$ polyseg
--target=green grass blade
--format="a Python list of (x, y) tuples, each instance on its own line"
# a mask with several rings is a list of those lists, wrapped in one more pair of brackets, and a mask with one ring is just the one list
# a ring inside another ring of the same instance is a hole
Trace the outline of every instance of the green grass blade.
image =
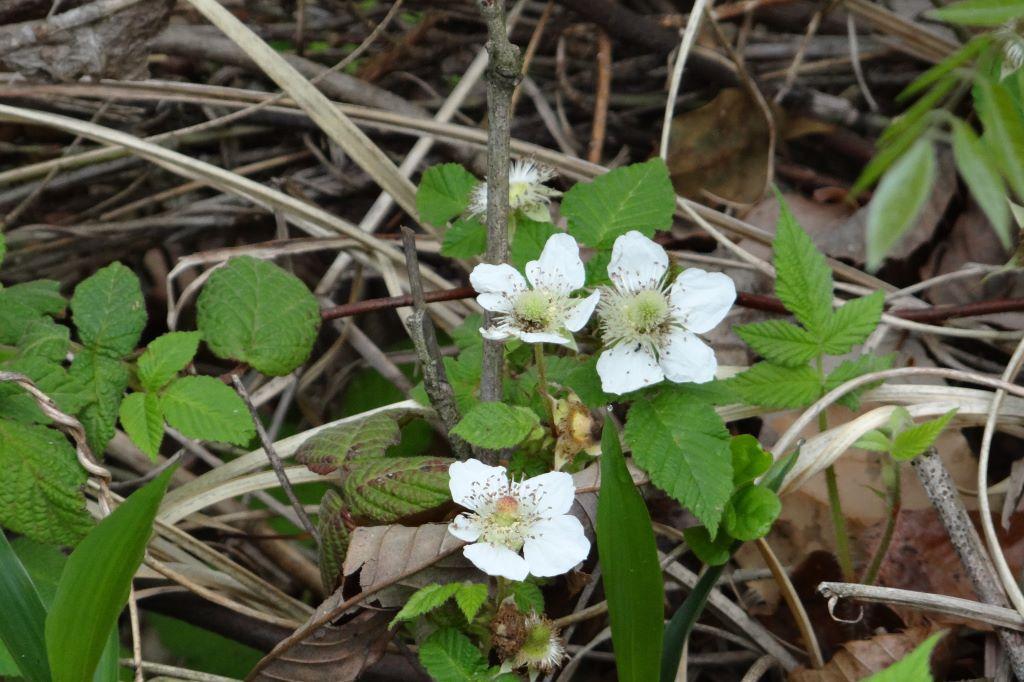
[(4, 534), (0, 530), (0, 602), (3, 606), (0, 618), (0, 637), (24, 677), (33, 682), (50, 680), (50, 670), (48, 665), (44, 632), (46, 611), (35, 586)]
[(47, 649), (54, 682), (90, 682), (97, 667), (111, 632), (128, 597), (132, 579), (143, 558), (146, 546), (151, 534), (153, 521), (174, 468), (168, 470), (129, 497), (85, 537), (70, 556), (61, 578), (45, 627)]

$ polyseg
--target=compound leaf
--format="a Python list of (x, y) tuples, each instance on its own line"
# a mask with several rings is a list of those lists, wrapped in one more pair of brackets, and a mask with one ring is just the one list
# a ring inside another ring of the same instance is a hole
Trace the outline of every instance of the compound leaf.
[(490, 449), (513, 447), (527, 438), (539, 422), (537, 415), (530, 409), (498, 402), (478, 403), (466, 414), (452, 430), (453, 434), (458, 435), (471, 444)]
[(826, 324), (832, 312), (831, 302), (833, 287), (832, 273), (823, 254), (817, 249), (808, 234), (800, 226), (780, 194), (778, 198), (780, 210), (773, 247), (776, 276), (775, 290), (783, 304), (812, 335), (821, 339), (826, 331)]
[(200, 332), (169, 332), (153, 340), (138, 359), (138, 373), (140, 382), (147, 391), (157, 391), (165, 385), (190, 363), (197, 351), (201, 336)]
[(417, 191), (416, 200), (417, 210), (421, 219), (433, 225), (440, 227), (466, 210), (471, 192), (479, 180), (456, 162), (429, 167), (423, 174)]
[(117, 261), (98, 271), (77, 285), (71, 300), (72, 317), (82, 343), (87, 347), (118, 358), (126, 356), (134, 351), (147, 321), (147, 313), (138, 277), (128, 268)]
[(368, 519), (376, 525), (392, 523), (401, 518), (437, 507), (451, 499), (448, 470), (454, 459), (420, 456), (371, 459), (364, 459), (353, 462), (343, 477), (342, 493), (353, 515)]
[(175, 380), (160, 397), (160, 408), (169, 424), (191, 438), (232, 443), (238, 445), (246, 445), (256, 433), (246, 405), (233, 389), (211, 376), (187, 376)]

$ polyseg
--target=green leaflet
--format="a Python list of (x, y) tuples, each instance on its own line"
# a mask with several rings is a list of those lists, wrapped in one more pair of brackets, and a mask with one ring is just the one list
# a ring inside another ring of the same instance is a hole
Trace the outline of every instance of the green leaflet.
[(70, 556), (61, 578), (45, 627), (47, 648), (54, 682), (85, 682), (91, 680), (111, 631), (128, 597), (132, 578), (142, 560), (152, 529), (153, 520), (174, 469), (170, 468), (130, 496), (86, 536)]
[(625, 430), (625, 439), (632, 451), (634, 460), (650, 475), (652, 482), (691, 510), (712, 532), (716, 531), (727, 501), (732, 492), (732, 467), (729, 455), (728, 430), (712, 406), (692, 396), (677, 392), (663, 392), (650, 399), (633, 403), (630, 409)]
[(935, 441), (956, 413), (958, 409), (954, 408), (940, 417), (914, 425), (896, 434), (892, 439), (890, 452), (893, 458), (898, 461), (908, 461), (921, 454), (931, 447)]
[(486, 249), (486, 238), (487, 234), (486, 227), (477, 219), (470, 218), (456, 220), (444, 233), (441, 251), (442, 255), (457, 258), (467, 259), (482, 254)]
[(393, 523), (399, 519), (437, 507), (450, 500), (448, 468), (454, 460), (448, 458), (426, 457), (422, 456), (356, 460), (343, 476), (342, 493), (352, 514), (357, 517), (363, 517), (377, 524)]
[(480, 682), (489, 678), (487, 662), (483, 655), (464, 634), (453, 628), (443, 628), (434, 633), (424, 641), (419, 650), (419, 660), (435, 682)]
[(489, 596), (489, 586), (485, 583), (463, 583), (455, 594), (456, 603), (466, 619), (468, 623), (472, 623)]
[(535, 583), (527, 581), (513, 583), (510, 588), (514, 600), (519, 610), (525, 613), (532, 611), (543, 614), (545, 605), (543, 594), (539, 587)]
[(147, 320), (146, 308), (138, 278), (130, 269), (118, 262), (114, 262), (78, 284), (71, 299), (72, 317), (80, 339), (85, 346), (103, 354), (118, 358), (125, 357), (135, 350)]
[(798, 367), (806, 365), (811, 360), (821, 354), (822, 348), (818, 340), (803, 328), (782, 320), (770, 320), (734, 327), (737, 335), (759, 355), (770, 362), (787, 367)]
[(513, 266), (520, 270), (524, 269), (527, 262), (537, 259), (549, 237), (560, 231), (549, 222), (538, 222), (522, 216), (517, 216), (515, 223), (515, 228), (511, 238), (509, 261)]
[(823, 349), (826, 354), (841, 355), (849, 352), (856, 345), (864, 342), (876, 328), (881, 316), (884, 300), (883, 291), (877, 291), (867, 296), (850, 300), (845, 303), (829, 317), (823, 337)]
[(1024, 198), (1024, 116), (1010, 91), (1005, 84), (993, 82), (981, 77), (975, 84), (975, 102), (978, 115), (982, 122), (985, 130), (984, 139), (987, 149), (1016, 195), (1018, 199)]
[(66, 308), (67, 302), (59, 291), (60, 283), (56, 281), (47, 279), (39, 279), (13, 285), (4, 289), (4, 297), (14, 300), (30, 308), (40, 315), (56, 316), (62, 314)]
[(25, 568), (6, 538), (0, 530), (0, 601), (3, 605), (4, 614), (0, 621), (0, 644), (9, 652), (14, 652), (13, 659), (22, 676), (31, 682), (49, 682), (50, 676), (44, 634), (46, 611), (39, 593)]
[(466, 210), (471, 190), (478, 183), (477, 179), (460, 165), (455, 163), (449, 163), (431, 167), (424, 172), (417, 190), (416, 199), (417, 210), (421, 219), (433, 225), (440, 227)]
[(602, 435), (601, 480), (597, 512), (597, 541), (609, 614), (618, 679), (623, 682), (646, 682), (656, 679), (662, 652), (663, 585), (656, 545), (646, 504), (634, 484), (621, 452), (617, 430), (610, 418), (606, 418)]
[(442, 606), (454, 597), (459, 608), (468, 622), (472, 622), (478, 612), (488, 597), (488, 586), (484, 583), (457, 582), (442, 584), (430, 584), (420, 589), (411, 596), (403, 607), (390, 623), (392, 628), (398, 623), (405, 621), (413, 620)]
[(793, 368), (780, 366), (767, 362), (760, 362), (728, 380), (731, 389), (747, 404), (783, 409), (800, 407), (810, 404), (821, 395), (821, 380), (817, 372), (808, 365)]
[(723, 517), (723, 527), (728, 535), (738, 540), (749, 541), (762, 537), (768, 532), (781, 510), (781, 502), (774, 492), (764, 487), (748, 484), (736, 492), (730, 500)]
[(70, 340), (70, 331), (66, 326), (58, 324), (48, 317), (41, 317), (26, 324), (17, 343), (19, 356), (40, 358), (57, 363), (62, 362), (68, 351)]
[(221, 441), (245, 446), (255, 436), (255, 429), (246, 405), (233, 389), (211, 376), (187, 376), (175, 380), (160, 397), (160, 408), (168, 423), (188, 437), (203, 440)]
[(119, 410), (120, 421), (126, 433), (141, 450), (155, 460), (163, 438), (163, 425), (164, 421), (158, 397), (153, 394), (136, 392), (129, 395), (122, 401)]
[(933, 679), (930, 667), (930, 657), (940, 639), (945, 635), (947, 631), (941, 631), (932, 635), (904, 658), (885, 669), (866, 678), (863, 682), (931, 682)]
[(327, 489), (320, 503), (317, 528), (322, 540), (318, 549), (318, 563), (324, 588), (327, 593), (333, 593), (340, 583), (344, 561), (350, 541), (350, 533), (345, 523), (345, 512), (344, 503), (339, 494), (333, 489)]
[(824, 256), (819, 252), (805, 231), (800, 227), (783, 199), (778, 196), (780, 210), (773, 250), (776, 273), (775, 291), (782, 303), (815, 338), (822, 338), (826, 330), (826, 325), (832, 313), (831, 301), (833, 286), (832, 274)]
[(81, 489), (86, 479), (85, 471), (78, 465), (74, 450), (62, 434), (57, 431), (40, 425), (26, 424), (0, 418), (0, 467), (4, 472), (0, 479), (0, 525), (25, 535), (40, 542), (61, 545), (75, 545), (93, 524), (85, 508), (85, 499)]
[(616, 237), (636, 229), (649, 237), (657, 230), (666, 229), (670, 226), (675, 207), (675, 194), (665, 162), (658, 157), (647, 162), (634, 164), (609, 171), (589, 183), (578, 183), (565, 193), (560, 208), (562, 215), (567, 218), (570, 232), (578, 241), (593, 247), (610, 248)]
[(401, 436), (398, 425), (393, 418), (385, 414), (373, 415), (354, 423), (340, 425), (319, 431), (301, 444), (295, 454), (296, 461), (305, 465), (313, 472), (326, 475), (348, 464), (350, 460), (383, 458), (388, 448), (398, 443)]
[(998, 26), (1012, 21), (1024, 15), (1024, 0), (963, 0), (928, 12), (928, 17), (951, 23), (969, 26)]
[(101, 458), (109, 441), (113, 437), (120, 404), (129, 379), (128, 368), (121, 362), (93, 349), (85, 349), (76, 354), (68, 372), (70, 379), (76, 382), (83, 387), (82, 392), (87, 402), (78, 415), (86, 430), (90, 447), (97, 458)]
[(1004, 247), (1010, 249), (1012, 244), (1012, 236), (1010, 230), (1010, 212), (1006, 197), (1006, 186), (989, 151), (967, 123), (958, 118), (952, 118), (951, 122), (953, 138), (953, 149), (955, 162), (961, 176), (969, 188), (971, 193), (990, 221)]
[(316, 339), (320, 323), (319, 307), (315, 298), (303, 282), (293, 275), (272, 263), (247, 256), (231, 258), (225, 266), (214, 271), (197, 300), (197, 325), (211, 351), (218, 357), (246, 362), (262, 373), (273, 376), (286, 375), (306, 361)]
[(733, 469), (733, 485), (738, 488), (752, 481), (769, 469), (773, 461), (771, 454), (764, 450), (757, 439), (750, 435), (744, 434), (730, 438), (730, 450)]
[(510, 406), (500, 402), (487, 402), (478, 404), (467, 412), (451, 432), (470, 443), (481, 447), (495, 449), (515, 446), (527, 438), (539, 423), (537, 415), (531, 409), (515, 406)]
[(688, 547), (692, 550), (700, 561), (710, 566), (722, 566), (728, 562), (732, 554), (735, 541), (727, 532), (720, 530), (713, 539), (705, 526), (696, 526), (684, 529), (683, 534)]
[(936, 164), (934, 148), (930, 140), (922, 138), (912, 146), (908, 152), (892, 165), (882, 178), (869, 205), (867, 223), (867, 267), (873, 272), (881, 266), (885, 256), (900, 238), (914, 223), (931, 193), (936, 173)]
[[(824, 391), (829, 392), (845, 382), (864, 374), (884, 370), (890, 368), (895, 358), (895, 354), (879, 356), (869, 354), (860, 356), (842, 363), (826, 377)], [(836, 402), (855, 410), (859, 409), (860, 396), (866, 391), (878, 385), (879, 381), (861, 387), (846, 394)]]
[(153, 340), (138, 359), (138, 373), (140, 382), (147, 391), (157, 391), (163, 387), (191, 362), (197, 351), (201, 336), (199, 332), (169, 332)]

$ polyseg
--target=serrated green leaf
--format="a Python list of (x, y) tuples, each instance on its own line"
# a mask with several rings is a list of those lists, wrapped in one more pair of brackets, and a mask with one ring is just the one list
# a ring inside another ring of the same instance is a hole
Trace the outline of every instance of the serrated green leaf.
[(892, 446), (892, 442), (886, 434), (878, 430), (871, 430), (864, 434), (855, 442), (853, 447), (875, 452), (883, 452), (888, 453)]
[(806, 365), (810, 360), (822, 354), (822, 345), (815, 337), (802, 328), (782, 320), (770, 320), (739, 326), (733, 328), (739, 337), (750, 346), (753, 351), (768, 361), (787, 367), (798, 367)]
[(968, 26), (998, 26), (1012, 21), (1024, 15), (1024, 0), (963, 0), (930, 11), (926, 14), (931, 18), (950, 23)]
[(810, 404), (821, 395), (821, 380), (816, 371), (809, 366), (790, 368), (761, 361), (728, 381), (733, 390), (744, 403), (782, 409), (802, 407)]
[(0, 417), (0, 468), (4, 472), (0, 479), (0, 525), (44, 543), (72, 545), (79, 541), (93, 524), (86, 510), (84, 496), (81, 489), (86, 479), (86, 473), (78, 464), (74, 449), (61, 433), (43, 426), (19, 423)]
[(736, 488), (753, 481), (764, 472), (768, 470), (772, 463), (772, 456), (762, 448), (757, 439), (747, 433), (730, 438), (730, 450), (733, 469), (733, 484)]
[(471, 190), (478, 183), (478, 179), (457, 163), (449, 163), (430, 167), (423, 173), (416, 195), (417, 210), (421, 219), (433, 225), (440, 227), (466, 210)]
[(488, 670), (487, 662), (480, 650), (463, 634), (454, 628), (444, 628), (437, 631), (427, 638), (420, 647), (418, 654), (420, 662), (435, 682), (481, 682)]
[(63, 313), (67, 304), (66, 300), (60, 293), (60, 282), (48, 279), (40, 279), (10, 286), (4, 289), (5, 295), (27, 306), (41, 315), (55, 316)]
[[(35, 385), (55, 402), (61, 410), (70, 414), (78, 412), (85, 403), (84, 387), (79, 381), (70, 379), (66, 370), (56, 362), (33, 356), (16, 358), (0, 365), (4, 370), (22, 373), (32, 380)], [(43, 414), (32, 397), (22, 389), (12, 383), (0, 383), (0, 413), (11, 420), (44, 423), (50, 423), (50, 419)]]
[(527, 408), (507, 405), (500, 402), (487, 402), (478, 404), (468, 411), (451, 432), (474, 445), (491, 449), (511, 447), (525, 440), (539, 423), (536, 413)]
[(390, 627), (394, 627), (398, 623), (414, 619), (442, 606), (462, 588), (462, 583), (453, 582), (444, 584), (429, 584), (413, 593), (403, 607), (390, 623)]
[(0, 651), (5, 649), (16, 653), (12, 660), (17, 666), (8, 673), (12, 677), (22, 676), (31, 682), (47, 682), (51, 679), (45, 643), (45, 626), (46, 610), (39, 592), (29, 574), (4, 534), (0, 531), (0, 601), (4, 606), (4, 616), (0, 620)]
[(624, 437), (632, 450), (634, 461), (650, 475), (652, 482), (691, 510), (712, 532), (716, 531), (726, 503), (732, 492), (732, 471), (728, 430), (712, 406), (686, 394), (664, 392), (649, 400), (635, 402), (630, 408)]
[[(863, 374), (879, 371), (890, 368), (895, 358), (895, 353), (882, 356), (870, 355), (863, 355), (851, 360), (844, 361), (826, 377), (824, 391), (829, 392), (844, 383)], [(854, 390), (845, 395), (836, 402), (853, 410), (859, 409), (859, 399), (864, 392), (878, 385), (881, 382), (874, 382)]]
[(72, 318), (82, 343), (89, 348), (120, 358), (128, 355), (134, 351), (147, 321), (147, 313), (138, 277), (129, 268), (118, 262), (114, 262), (78, 284), (71, 299)]
[(485, 583), (462, 583), (455, 595), (456, 603), (468, 622), (472, 623), (489, 596), (489, 586)]
[(128, 598), (132, 579), (143, 558), (157, 510), (175, 468), (170, 468), (130, 496), (88, 534), (69, 557), (47, 618), (45, 630), (50, 665), (54, 682), (88, 682), (92, 679), (110, 634)]
[[(628, 470), (620, 448), (618, 431), (613, 421), (606, 416), (602, 437), (601, 484), (597, 507), (597, 541), (608, 608), (618, 679), (624, 682), (643, 682), (656, 679), (661, 659), (664, 591), (656, 544), (647, 507)], [(634, 460), (638, 456), (634, 444)], [(630, 425), (634, 418), (631, 410)]]
[(586, 281), (587, 286), (592, 287), (611, 285), (611, 281), (608, 275), (608, 268), (611, 258), (611, 249), (602, 249), (596, 253), (585, 263)]
[(328, 489), (324, 494), (319, 506), (318, 519), (318, 530), (321, 540), (318, 550), (318, 561), (323, 587), (327, 593), (333, 593), (340, 584), (343, 573), (343, 566), (351, 536), (345, 521), (345, 507), (341, 497), (334, 489)]
[(783, 304), (811, 334), (820, 338), (832, 313), (831, 305), (833, 285), (832, 273), (823, 254), (817, 249), (809, 236), (799, 225), (782, 196), (777, 195), (780, 209), (773, 249), (776, 276), (775, 291)]
[(114, 434), (119, 407), (129, 380), (129, 372), (122, 362), (104, 355), (101, 350), (85, 349), (76, 355), (69, 369), (69, 378), (81, 387), (87, 402), (78, 415), (87, 433), (89, 445), (97, 459), (102, 457), (107, 445)]
[(295, 456), (296, 461), (305, 465), (312, 471), (322, 475), (326, 475), (346, 465), (351, 460), (383, 458), (388, 448), (398, 443), (401, 435), (398, 425), (393, 418), (385, 414), (379, 414), (370, 416), (356, 422), (341, 425), (322, 430), (305, 440), (296, 451)]
[(874, 271), (880, 267), (886, 255), (907, 230), (913, 226), (931, 193), (936, 173), (936, 164), (934, 148), (930, 140), (922, 138), (910, 148), (908, 152), (892, 165), (882, 178), (868, 207), (867, 226), (867, 265), (869, 270)]
[(917, 424), (895, 435), (892, 442), (891, 456), (898, 461), (908, 461), (921, 454), (933, 445), (935, 441), (956, 413), (958, 409), (954, 408), (940, 417)]
[(17, 343), (19, 355), (25, 357), (36, 357), (55, 362), (63, 361), (68, 351), (70, 340), (70, 331), (66, 326), (58, 324), (48, 317), (42, 317), (27, 323)]
[(450, 500), (448, 468), (454, 460), (447, 458), (418, 456), (355, 460), (350, 462), (342, 482), (342, 493), (353, 515), (367, 519), (375, 525), (392, 523), (404, 517), (435, 508)]
[(163, 387), (191, 362), (197, 351), (201, 336), (200, 332), (170, 332), (160, 336), (148, 344), (146, 349), (138, 359), (138, 373), (140, 382), (147, 391), (157, 391)]
[(27, 327), (32, 323), (43, 318), (41, 314), (8, 294), (8, 289), (1, 289), (0, 294), (0, 344), (16, 345)]
[(474, 218), (458, 219), (445, 231), (441, 248), (441, 254), (449, 257), (466, 259), (483, 254), (486, 249), (487, 233), (486, 226)]
[(675, 207), (675, 195), (667, 167), (662, 159), (656, 158), (646, 162), (634, 164), (612, 170), (589, 183), (578, 183), (563, 196), (560, 213), (568, 219), (569, 231), (579, 242), (595, 247), (610, 247), (616, 238), (629, 231), (636, 230), (651, 238), (655, 231), (670, 228)]
[(137, 392), (128, 395), (121, 403), (119, 410), (120, 421), (127, 435), (141, 450), (155, 460), (163, 439), (163, 418), (158, 397), (153, 394)]
[(513, 266), (522, 271), (528, 261), (537, 260), (549, 237), (560, 231), (549, 222), (539, 222), (520, 216), (515, 219), (515, 227), (510, 247), (509, 261)]
[(539, 614), (544, 612), (545, 604), (543, 593), (535, 583), (528, 581), (521, 582), (515, 582), (510, 585), (510, 590), (517, 607), (521, 611), (525, 613), (535, 612)]
[(483, 325), (483, 316), (478, 313), (474, 313), (467, 316), (456, 328), (451, 331), (450, 336), (458, 348), (463, 351), (469, 348), (482, 346), (482, 337), (479, 330)]
[(1005, 184), (988, 150), (968, 124), (958, 118), (953, 118), (951, 122), (953, 137), (953, 149), (956, 166), (975, 199), (991, 223), (1004, 247), (1010, 249), (1012, 244), (1012, 236), (1010, 230), (1010, 213), (1007, 201)]
[(831, 355), (841, 355), (847, 353), (856, 345), (864, 342), (876, 328), (880, 319), (884, 302), (884, 292), (877, 291), (868, 296), (850, 300), (833, 313), (829, 319), (823, 339), (824, 351)]
[(989, 153), (1019, 199), (1024, 199), (1024, 113), (1005, 84), (992, 82), (984, 78), (980, 78), (976, 81), (974, 90), (976, 110), (984, 126), (984, 141)]
[(885, 669), (865, 678), (864, 682), (932, 682), (933, 678), (931, 671), (930, 660), (932, 653), (940, 639), (945, 635), (947, 631), (941, 631), (932, 635), (904, 658)]
[(272, 263), (247, 256), (231, 258), (225, 266), (212, 274), (197, 300), (197, 325), (211, 351), (218, 357), (246, 362), (262, 373), (273, 376), (286, 375), (306, 361), (316, 339), (320, 323), (319, 307), (315, 298), (303, 282), (293, 275)]
[(743, 541), (752, 541), (767, 534), (781, 510), (781, 502), (774, 492), (764, 487), (748, 484), (734, 494), (726, 508), (722, 523), (725, 531), (733, 538)]
[(683, 529), (684, 539), (689, 549), (693, 551), (699, 560), (709, 566), (721, 566), (728, 562), (732, 554), (732, 546), (735, 541), (728, 533), (720, 529), (715, 538), (712, 539), (704, 525)]
[(175, 380), (160, 397), (160, 408), (168, 423), (188, 437), (203, 440), (221, 441), (246, 446), (256, 432), (246, 405), (234, 390), (213, 377), (205, 376), (187, 376)]

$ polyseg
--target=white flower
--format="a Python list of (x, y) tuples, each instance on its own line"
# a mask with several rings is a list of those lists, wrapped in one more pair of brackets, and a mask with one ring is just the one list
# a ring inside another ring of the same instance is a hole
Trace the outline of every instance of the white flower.
[(449, 469), (451, 495), (456, 503), (472, 511), (456, 517), (449, 525), (449, 533), (471, 544), (464, 548), (464, 555), (478, 568), (488, 574), (522, 582), (529, 574), (542, 577), (556, 576), (567, 572), (589, 555), (590, 543), (579, 520), (568, 513), (576, 496), (572, 476), (563, 472), (551, 472), (519, 482), (509, 481), (504, 467), (492, 467), (472, 458), (464, 462), (454, 462)]
[[(538, 221), (545, 222), (550, 220), (548, 204), (551, 197), (561, 196), (561, 192), (543, 185), (554, 176), (554, 171), (530, 159), (521, 159), (512, 162), (509, 169), (509, 203), (510, 211), (518, 211), (527, 217)], [(485, 216), (487, 209), (487, 184), (481, 181), (472, 191), (467, 212), (471, 216)]]
[[(584, 299), (570, 299), (570, 294), (583, 286), (585, 279), (584, 268), (575, 239), (565, 233), (557, 233), (549, 238), (538, 260), (526, 263), (526, 279), (509, 264), (481, 264), (476, 266), (470, 275), (470, 282), (479, 295), (476, 300), (486, 310), (496, 313), (493, 327), (481, 329), (482, 336), (491, 340), (503, 340), (516, 337), (527, 343), (542, 343), (547, 342), (571, 346), (575, 345), (571, 332), (580, 330), (588, 321), (599, 301), (600, 293), (596, 291)], [(527, 287), (527, 279), (532, 287)]]
[(669, 287), (665, 280), (669, 262), (664, 249), (637, 231), (631, 231), (615, 240), (608, 271), (615, 288), (605, 290), (598, 311), (605, 348), (598, 359), (597, 366), (604, 392), (622, 394), (662, 381), (705, 383), (714, 378), (717, 365), (713, 350), (695, 336), (711, 330), (724, 318), (736, 298), (735, 285), (727, 275), (693, 268), (684, 270)]

